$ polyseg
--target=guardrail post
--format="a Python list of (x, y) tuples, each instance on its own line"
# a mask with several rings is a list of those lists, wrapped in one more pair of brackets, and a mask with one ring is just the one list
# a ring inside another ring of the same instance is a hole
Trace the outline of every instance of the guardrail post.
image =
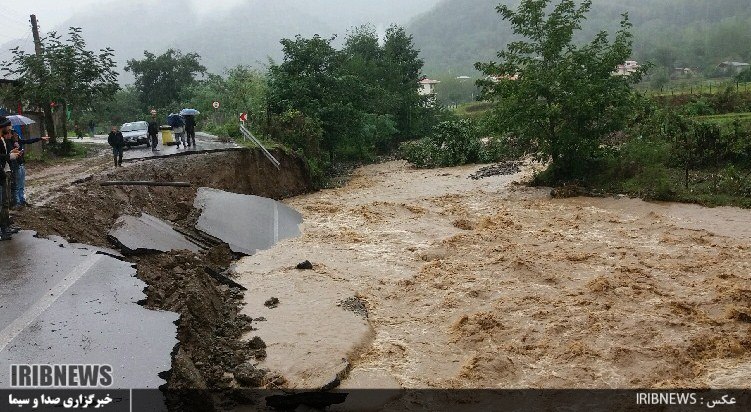
[(255, 138), (249, 130), (242, 124), (240, 126), (241, 133), (243, 134), (244, 139), (248, 139), (252, 140), (255, 144), (259, 146), (264, 154), (272, 163), (278, 169), (280, 169), (280, 162), (263, 146), (259, 140)]

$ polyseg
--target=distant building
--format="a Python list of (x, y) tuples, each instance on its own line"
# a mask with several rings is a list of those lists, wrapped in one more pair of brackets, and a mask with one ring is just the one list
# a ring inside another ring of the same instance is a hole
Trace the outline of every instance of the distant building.
[(624, 76), (628, 76), (636, 72), (641, 68), (640, 64), (636, 61), (625, 61), (624, 64), (618, 65), (613, 73), (615, 75)]
[(519, 79), (519, 74), (514, 74), (516, 75), (503, 75), (495, 76), (491, 75), (486, 77), (486, 79), (492, 81), (490, 82), (496, 83), (500, 82), (502, 80), (508, 80), (515, 81)]
[(695, 74), (699, 72), (699, 68), (681, 67), (674, 67), (671, 74), (673, 78), (684, 77), (691, 77), (695, 75)]
[(751, 67), (751, 64), (742, 62), (728, 61), (724, 61), (717, 66), (719, 70), (727, 74), (731, 74), (732, 75), (737, 74)]
[(434, 95), (435, 93), (435, 86), (441, 82), (437, 80), (432, 80), (425, 77), (419, 81), (420, 87), (418, 90), (419, 95), (423, 96)]

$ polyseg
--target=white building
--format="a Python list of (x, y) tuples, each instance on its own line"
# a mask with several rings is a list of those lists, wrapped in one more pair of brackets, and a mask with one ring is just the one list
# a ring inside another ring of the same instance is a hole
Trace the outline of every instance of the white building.
[(618, 65), (614, 73), (616, 75), (624, 76), (628, 76), (638, 71), (641, 66), (637, 61), (625, 61), (625, 64)]
[(420, 84), (420, 88), (418, 89), (418, 93), (423, 96), (430, 95), (435, 95), (435, 86), (440, 83), (440, 81), (428, 79), (429, 78), (425, 78), (417, 82)]
[(727, 61), (719, 63), (718, 68), (726, 73), (731, 74), (737, 74), (751, 67), (751, 64), (743, 62)]

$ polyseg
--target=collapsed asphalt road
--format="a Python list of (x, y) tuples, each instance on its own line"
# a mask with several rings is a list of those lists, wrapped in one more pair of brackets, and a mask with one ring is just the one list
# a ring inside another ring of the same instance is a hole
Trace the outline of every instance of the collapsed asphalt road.
[(175, 322), (178, 316), (171, 312), (147, 310), (136, 303), (146, 297), (142, 292), (146, 284), (135, 277), (136, 271), (130, 264), (101, 253), (55, 241), (35, 238), (32, 232), (24, 231), (14, 236), (13, 242), (0, 242), (3, 269), (0, 273), (0, 283), (4, 284), (0, 292), (0, 388), (8, 387), (10, 378), (6, 373), (12, 364), (105, 364), (113, 367), (113, 386), (119, 388), (157, 388), (166, 382), (158, 375), (170, 369), (170, 352), (177, 343)]
[[(14, 256), (13, 267), (4, 265), (0, 281), (15, 286), (0, 295), (4, 349), (0, 349), (0, 359), (6, 362), (24, 362), (34, 358), (36, 363), (74, 362), (82, 359), (105, 360), (126, 370), (117, 387), (156, 387), (163, 383), (166, 389), (208, 389), (216, 391), (213, 399), (168, 399), (171, 410), (183, 410), (184, 405), (198, 402), (210, 410), (225, 402), (220, 391), (260, 385), (264, 382), (231, 377), (241, 367), (248, 371), (257, 360), (264, 357), (263, 342), (258, 340), (251, 344), (241, 339), (242, 335), (252, 331), (253, 318), (239, 313), (243, 292), (224, 272), (239, 255), (220, 240), (194, 229), (202, 213), (193, 206), (199, 186), (277, 199), (310, 191), (310, 177), (303, 161), (281, 151), (273, 151), (283, 166), (277, 170), (258, 150), (244, 150), (202, 153), (140, 161), (115, 170), (103, 170), (73, 184), (57, 186), (58, 196), (42, 207), (32, 207), (13, 215), (17, 224), (49, 238), (77, 244), (63, 248), (52, 240), (34, 238), (31, 232), (23, 232), (2, 245), (2, 256)], [(116, 226), (131, 223), (143, 213), (147, 214), (146, 223), (157, 229), (148, 239), (152, 246), (141, 248), (131, 246), (139, 241), (139, 232), (129, 239), (117, 234)], [(99, 183), (111, 180), (132, 180), (189, 181), (192, 187), (102, 187)], [(175, 240), (169, 228), (173, 228), (199, 247), (188, 250), (157, 249), (165, 237)], [(120, 246), (124, 261), (92, 251)], [(28, 263), (38, 254), (49, 256), (38, 261), (50, 274)], [(109, 338), (110, 346), (88, 336), (101, 332)], [(49, 346), (59, 347), (59, 358), (44, 351)], [(65, 344), (80, 341), (80, 349), (68, 349)], [(122, 338), (116, 333), (130, 333), (137, 342)], [(140, 327), (146, 338), (131, 331)], [(6, 313), (5, 307), (19, 307)], [(79, 250), (78, 244), (92, 245)], [(152, 315), (165, 322), (150, 320)], [(144, 345), (153, 347), (153, 351), (143, 349)], [(29, 302), (28, 308), (18, 302)], [(148, 365), (140, 368), (132, 363)], [(44, 296), (51, 289), (52, 297)]]

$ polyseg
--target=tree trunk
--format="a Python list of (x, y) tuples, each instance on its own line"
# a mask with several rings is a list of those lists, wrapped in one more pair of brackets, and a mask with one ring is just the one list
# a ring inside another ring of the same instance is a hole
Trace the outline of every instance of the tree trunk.
[(62, 127), (63, 141), (67, 141), (68, 137), (67, 132), (67, 103), (64, 99), (62, 105), (63, 112), (62, 121)]
[(54, 125), (54, 121), (51, 109), (48, 103), (40, 105), (43, 109), (44, 117), (44, 122), (43, 122), (45, 130), (47, 134), (50, 138), (52, 142), (56, 142), (56, 134)]

